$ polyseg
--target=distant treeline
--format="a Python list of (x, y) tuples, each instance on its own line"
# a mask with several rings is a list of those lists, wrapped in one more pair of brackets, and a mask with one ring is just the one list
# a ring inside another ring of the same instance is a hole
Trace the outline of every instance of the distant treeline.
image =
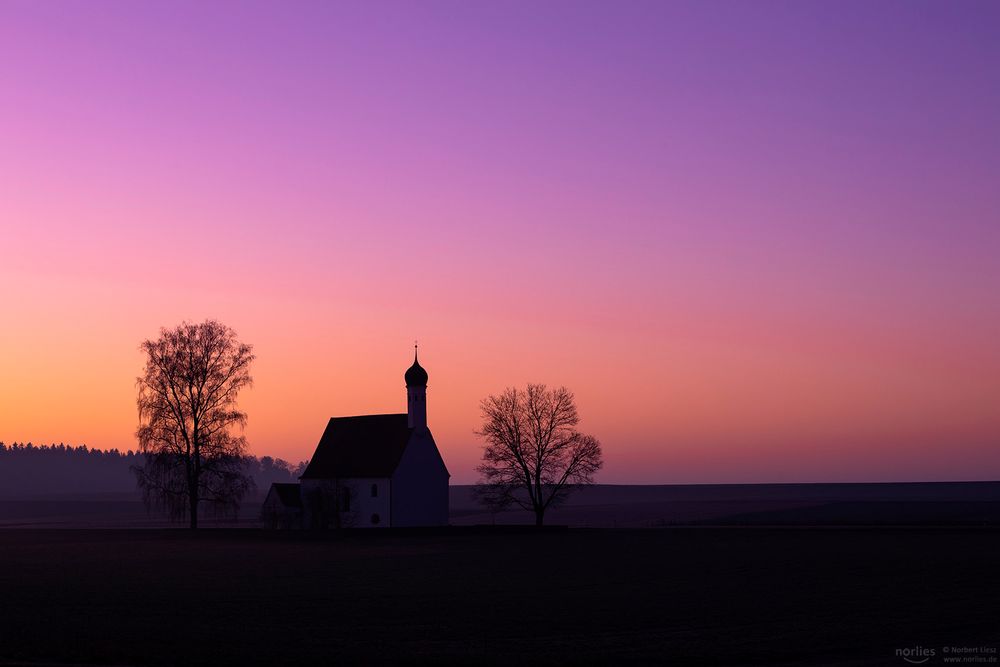
[[(47, 496), (120, 494), (137, 493), (135, 476), (129, 468), (143, 464), (143, 454), (130, 450), (99, 450), (82, 445), (15, 443), (8, 445), (0, 441), (0, 498), (17, 498)], [(248, 473), (253, 477), (259, 493), (266, 493), (272, 482), (295, 482), (307, 463), (292, 464), (279, 458), (250, 456), (245, 459)]]

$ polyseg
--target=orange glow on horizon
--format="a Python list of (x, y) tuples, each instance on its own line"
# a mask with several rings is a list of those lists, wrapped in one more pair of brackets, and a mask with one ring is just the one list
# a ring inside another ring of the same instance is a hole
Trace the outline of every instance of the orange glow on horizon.
[(0, 2), (0, 54), (4, 104), (0, 105), (0, 440), (135, 448), (135, 378), (142, 368), (139, 343), (184, 320), (219, 319), (256, 348), (255, 387), (242, 397), (252, 452), (298, 461), (310, 456), (329, 416), (405, 411), (403, 379), (415, 338), (429, 374), (428, 420), (456, 484), (476, 480), (478, 400), (507, 386), (541, 382), (574, 390), (586, 430), (602, 440), (606, 463), (597, 480), (606, 483), (959, 480), (1000, 478), (1000, 195), (1000, 99), (995, 75), (1000, 43), (989, 30), (996, 6), (936, 5), (932, 13), (885, 3), (861, 3), (848, 16), (834, 3), (770, 7), (673, 3), (465, 4), (459, 13), (433, 3), (312, 3), (290, 12), (276, 3), (241, 4), (240, 22), (212, 4)]

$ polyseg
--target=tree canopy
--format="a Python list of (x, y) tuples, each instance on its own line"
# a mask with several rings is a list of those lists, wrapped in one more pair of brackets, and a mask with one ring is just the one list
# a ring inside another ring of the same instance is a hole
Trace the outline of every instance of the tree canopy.
[(242, 432), (248, 416), (238, 408), (239, 393), (252, 385), (251, 365), (255, 357), (250, 345), (240, 342), (234, 330), (216, 321), (208, 320), (199, 324), (184, 323), (173, 329), (161, 329), (159, 339), (144, 341), (140, 346), (146, 357), (145, 373), (137, 378), (139, 423), (137, 434), (140, 450), (145, 456), (145, 464), (134, 469), (146, 503), (164, 506), (174, 515), (187, 515), (192, 529), (197, 527), (199, 506), (204, 504), (216, 511), (235, 511), (243, 498), (254, 486), (243, 467), (248, 444)]
[(482, 426), (477, 433), (485, 442), (482, 464), (476, 468), (482, 477), (475, 490), (480, 502), (496, 510), (513, 505), (535, 513), (536, 525), (542, 525), (546, 511), (561, 504), (575, 488), (594, 482), (594, 475), (603, 465), (601, 447), (597, 439), (576, 429), (580, 420), (573, 393), (564, 387), (549, 390), (544, 384), (529, 384), (526, 389), (509, 388), (500, 394), (488, 396), (481, 402)]

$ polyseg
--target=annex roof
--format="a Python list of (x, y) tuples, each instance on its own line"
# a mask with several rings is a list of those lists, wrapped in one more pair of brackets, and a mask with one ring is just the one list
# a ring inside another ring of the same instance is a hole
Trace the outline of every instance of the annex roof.
[(293, 483), (272, 483), (271, 487), (277, 495), (278, 499), (282, 505), (290, 507), (302, 507), (300, 491), (300, 485)]

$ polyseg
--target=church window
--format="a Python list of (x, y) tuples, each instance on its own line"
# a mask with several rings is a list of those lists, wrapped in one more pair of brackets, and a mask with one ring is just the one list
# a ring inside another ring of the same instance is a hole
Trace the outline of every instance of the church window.
[(371, 516), (371, 522), (373, 525), (377, 525), (380, 521), (380, 517), (378, 513), (373, 513)]
[(376, 484), (372, 484), (371, 487), (371, 497), (378, 497), (378, 485)]
[(351, 497), (350, 488), (344, 488), (342, 495), (342, 511), (350, 511)]

